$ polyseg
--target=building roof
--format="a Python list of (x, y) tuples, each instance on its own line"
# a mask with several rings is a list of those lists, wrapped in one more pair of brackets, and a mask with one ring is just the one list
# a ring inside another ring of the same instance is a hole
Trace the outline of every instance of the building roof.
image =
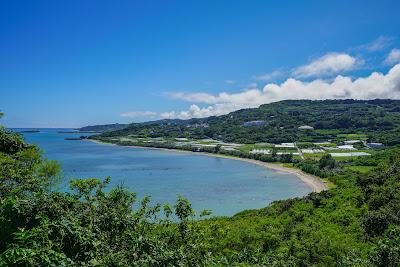
[(314, 128), (314, 127), (306, 125), (302, 125), (304, 126), (299, 126), (298, 129), (313, 130)]

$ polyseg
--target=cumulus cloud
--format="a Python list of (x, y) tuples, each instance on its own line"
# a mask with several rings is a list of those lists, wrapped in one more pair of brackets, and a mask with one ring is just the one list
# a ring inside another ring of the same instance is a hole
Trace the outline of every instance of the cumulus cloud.
[[(307, 82), (302, 81), (291, 77), (281, 84), (270, 83), (266, 85), (261, 89), (250, 89), (235, 93), (229, 93), (223, 92), (215, 95), (204, 93), (180, 93), (170, 94), (175, 98), (193, 103), (188, 110), (176, 112), (174, 111), (160, 114), (162, 118), (178, 118), (182, 119), (197, 118), (226, 114), (239, 109), (257, 107), (262, 104), (288, 99), (311, 99), (315, 100), (332, 99), (343, 99), (347, 98), (360, 99), (390, 98), (395, 99), (400, 99), (400, 63), (390, 69), (386, 74), (375, 72), (366, 77), (362, 77), (355, 79), (348, 77), (339, 75), (330, 81), (326, 81), (319, 79)], [(199, 104), (208, 105), (200, 108)]]
[(257, 76), (253, 77), (257, 80), (264, 81), (270, 81), (279, 77), (283, 74), (282, 71), (278, 70), (274, 70), (274, 71)]
[(393, 48), (386, 58), (384, 62), (384, 64), (388, 65), (392, 65), (398, 63), (400, 63), (400, 49), (395, 48), (394, 50)]
[(121, 117), (137, 118), (138, 117), (153, 117), (157, 115), (157, 113), (150, 111), (128, 111), (130, 112), (125, 112), (120, 114)]
[(362, 60), (359, 60), (347, 54), (343, 53), (334, 53), (332, 52), (314, 60), (310, 63), (306, 65), (301, 66), (294, 69), (293, 74), (295, 77), (300, 78), (317, 77), (337, 74), (341, 72), (355, 69), (363, 63)]
[(182, 119), (199, 118), (212, 116), (219, 113), (215, 110), (215, 106), (218, 106), (218, 104), (214, 106), (210, 106), (205, 108), (201, 108), (198, 106), (194, 104), (193, 103), (187, 111), (173, 112), (175, 111), (161, 113), (160, 115), (162, 119), (170, 119), (177, 118)]

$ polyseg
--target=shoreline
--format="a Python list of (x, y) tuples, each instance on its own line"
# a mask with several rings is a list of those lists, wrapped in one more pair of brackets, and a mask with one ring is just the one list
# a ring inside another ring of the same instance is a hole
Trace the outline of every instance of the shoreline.
[(217, 154), (202, 152), (196, 152), (177, 149), (159, 148), (154, 147), (136, 146), (131, 145), (129, 146), (121, 146), (116, 144), (103, 142), (97, 140), (88, 139), (84, 140), (99, 144), (133, 148), (150, 149), (190, 154), (195, 155), (199, 155), (230, 159), (237, 160), (257, 165), (267, 169), (271, 169), (276, 171), (281, 172), (292, 174), (298, 178), (311, 188), (313, 192), (320, 192), (329, 189), (328, 184), (318, 177), (304, 172), (299, 169), (286, 167), (279, 164), (264, 162), (252, 159), (243, 158), (226, 155), (221, 154)]

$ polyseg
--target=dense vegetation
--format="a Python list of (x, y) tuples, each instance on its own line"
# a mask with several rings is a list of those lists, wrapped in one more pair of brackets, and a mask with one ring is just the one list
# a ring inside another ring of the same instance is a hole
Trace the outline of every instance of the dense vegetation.
[[(248, 143), (266, 142), (273, 143), (301, 141), (314, 141), (331, 139), (342, 133), (365, 133), (371, 141), (383, 143), (387, 145), (400, 144), (400, 100), (326, 100), (322, 101), (300, 100), (287, 100), (263, 105), (258, 108), (240, 110), (222, 116), (185, 120), (165, 120), (143, 123), (134, 123), (122, 129), (104, 133), (106, 137), (133, 135), (140, 137), (185, 137), (195, 139), (210, 138), (227, 142)], [(267, 123), (263, 126), (256, 126), (244, 127), (244, 122), (261, 120)], [(299, 130), (298, 126), (308, 125), (314, 127), (315, 131)]]
[[(278, 201), (263, 209), (244, 211), (234, 216), (196, 220), (188, 200), (179, 198), (174, 206), (149, 206), (148, 199), (136, 200), (135, 195), (122, 187), (107, 188), (109, 177), (102, 181), (94, 178), (72, 180), (68, 192), (54, 191), (54, 185), (60, 178), (60, 169), (57, 163), (42, 158), (37, 147), (25, 143), (21, 136), (0, 128), (0, 266), (234, 266), (400, 266), (400, 147), (393, 147), (379, 152), (368, 158), (361, 158), (339, 163), (328, 155), (318, 160), (297, 161), (298, 168), (326, 177), (337, 186), (329, 190), (311, 194), (305, 197)], [(358, 167), (369, 167), (368, 171)]]

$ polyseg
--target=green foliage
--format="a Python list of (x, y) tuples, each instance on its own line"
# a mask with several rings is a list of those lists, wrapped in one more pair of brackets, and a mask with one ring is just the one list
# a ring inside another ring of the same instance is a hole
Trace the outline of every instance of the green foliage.
[(0, 126), (0, 151), (4, 153), (10, 154), (14, 154), (21, 151), (28, 146), (23, 140), (22, 136), (18, 134), (13, 134), (8, 131), (4, 128)]
[(319, 161), (319, 169), (334, 169), (337, 165), (335, 159), (330, 155), (332, 154), (325, 154)]
[(367, 173), (375, 168), (373, 167), (375, 166), (361, 166), (354, 165), (350, 166), (346, 166), (347, 169), (357, 172), (363, 173)]
[(217, 144), (214, 149), (214, 153), (219, 153), (221, 150), (221, 145), (219, 144)]
[(374, 248), (372, 253), (370, 257), (372, 262), (375, 266), (384, 267), (393, 267), (400, 266), (400, 227), (393, 227), (388, 230), (383, 238), (378, 241), (378, 244)]

